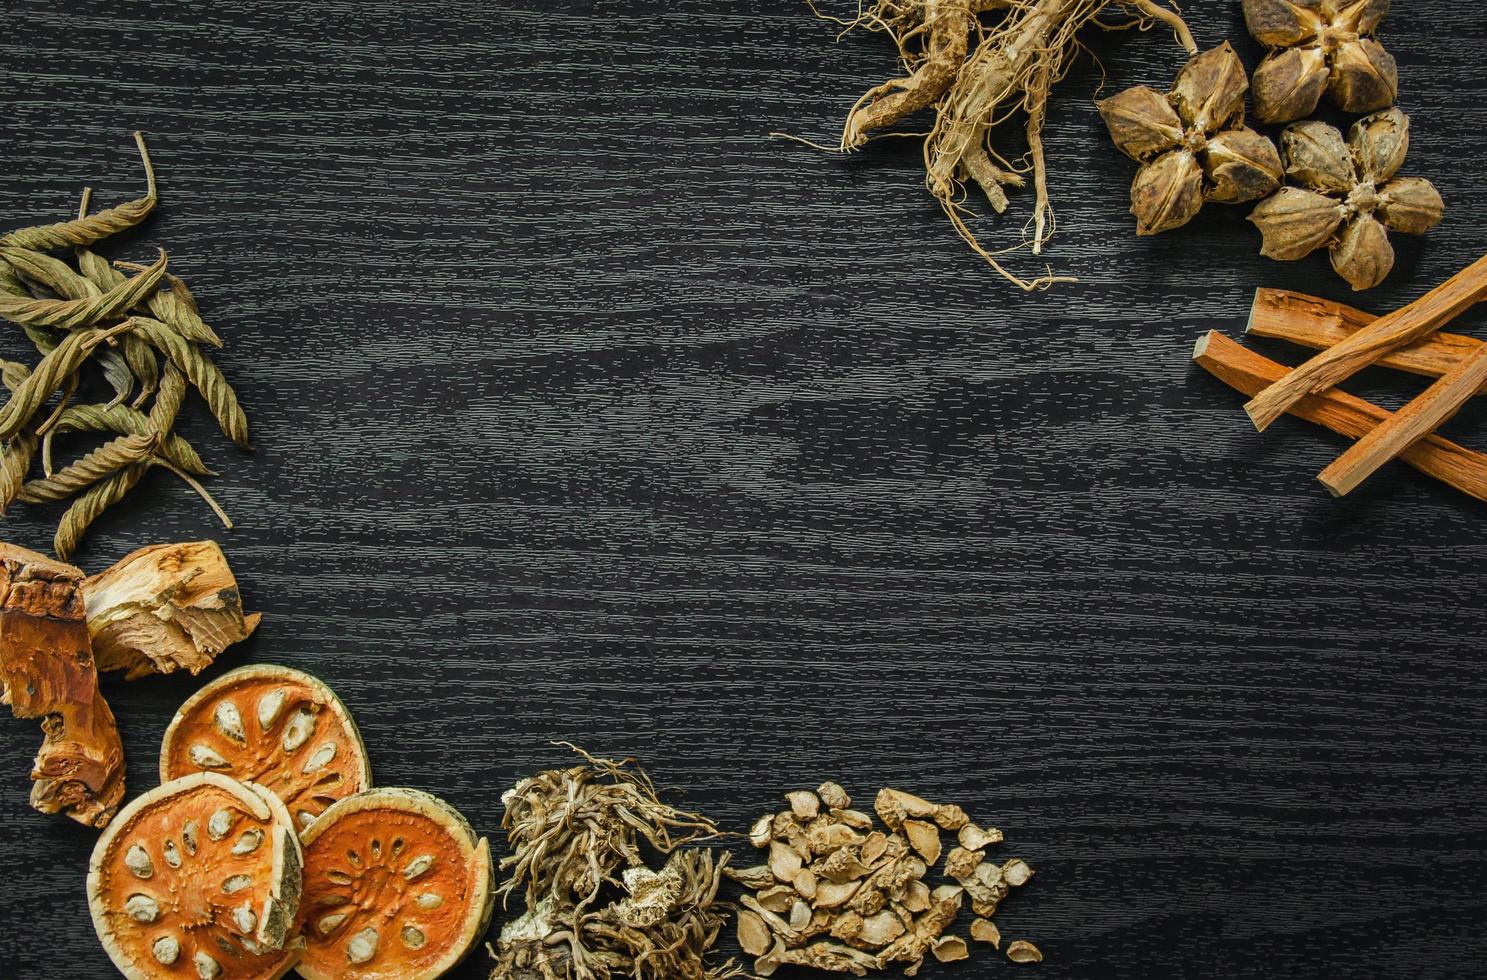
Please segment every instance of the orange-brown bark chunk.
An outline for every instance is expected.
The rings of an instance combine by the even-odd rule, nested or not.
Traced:
[[[18,547],[0,543],[0,703],[9,704],[17,718],[41,718],[45,738],[32,771],[31,806],[45,813],[63,812],[80,823],[104,827],[117,811],[123,793],[124,753],[113,716],[99,690],[80,589],[84,576],[79,569]]]

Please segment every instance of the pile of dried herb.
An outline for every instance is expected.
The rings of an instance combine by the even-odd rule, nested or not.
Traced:
[[[1011,888],[1025,884],[1034,872],[1024,861],[1015,858],[1001,864],[986,860],[986,849],[1003,841],[1001,830],[978,828],[958,805],[938,805],[903,791],[882,789],[875,800],[875,811],[889,833],[876,829],[871,815],[851,808],[851,799],[840,785],[828,781],[816,790],[787,793],[788,809],[761,817],[750,831],[751,844],[769,854],[766,864],[728,873],[754,892],[741,899],[737,937],[744,952],[755,957],[754,972],[769,977],[781,966],[794,965],[861,976],[897,963],[912,977],[928,955],[946,963],[969,958],[969,946],[963,937],[948,933],[968,899],[976,918],[969,927],[970,938],[1000,947],[1001,935],[991,918]],[[1009,944],[1005,954],[1015,962],[1037,962],[1043,956],[1034,944],[1020,940]],[[941,860],[945,882],[932,887],[925,877]],[[954,843],[947,845],[941,834],[954,833]]]
[[[11,399],[0,409],[0,513],[14,501],[37,503],[73,499],[56,532],[54,548],[59,557],[69,557],[89,525],[105,509],[122,499],[153,466],[169,470],[197,490],[229,528],[232,524],[195,478],[214,475],[191,445],[171,431],[189,386],[198,388],[223,432],[239,446],[249,448],[247,420],[232,388],[202,347],[221,347],[221,339],[203,320],[189,288],[168,272],[165,252],[150,266],[110,262],[89,248],[97,242],[141,223],[157,205],[155,176],[141,135],[135,134],[148,182],[144,197],[89,215],[87,190],[77,219],[22,228],[0,237],[0,317],[18,325],[42,356],[34,366],[3,359],[0,369]],[[113,437],[60,469],[53,465],[53,437],[67,433],[105,433]],[[95,366],[113,393],[106,401],[86,402],[79,398],[94,383],[83,372]],[[39,455],[42,476],[27,479]],[[70,249],[76,267],[56,255]]]
[[[716,896],[727,859],[701,849],[683,849],[683,845],[718,834],[714,823],[661,802],[649,777],[630,761],[600,760],[571,745],[585,763],[565,770],[548,770],[520,782],[503,796],[510,854],[499,866],[508,875],[498,892],[505,898],[520,890],[526,901],[526,913],[506,924],[492,953],[496,960],[491,980],[715,980],[743,974],[731,961],[713,966],[705,960],[720,933],[730,907]]]
[[[859,149],[878,131],[921,109],[933,108],[936,117],[924,143],[926,183],[962,238],[1002,275],[1028,291],[1068,278],[1049,274],[1026,280],[1004,269],[996,256],[1025,246],[1037,255],[1054,230],[1043,142],[1047,105],[1054,84],[1063,78],[1080,46],[1079,33],[1090,25],[1115,26],[1098,20],[1107,10],[1121,9],[1136,19],[1122,26],[1169,25],[1190,55],[1198,51],[1190,33],[1178,14],[1150,0],[880,0],[846,25],[885,33],[897,48],[905,75],[869,90],[850,111],[840,144],[843,151]],[[1008,205],[1005,187],[1021,187],[1030,173],[1036,202],[1022,241],[1005,250],[987,251],[967,223],[975,214],[965,194],[968,181],[980,186],[992,208],[1001,213]],[[1028,150],[1025,164],[1010,163],[992,139],[1007,131],[1020,114]]]

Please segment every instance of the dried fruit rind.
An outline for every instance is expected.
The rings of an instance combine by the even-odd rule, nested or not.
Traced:
[[[384,787],[344,799],[330,807],[303,835],[306,863],[300,925],[307,947],[297,971],[308,980],[354,977],[393,980],[432,980],[463,959],[486,930],[494,903],[494,878],[487,839],[478,838],[461,814],[445,802],[416,790]]]
[[[275,665],[254,665],[233,670],[203,688],[184,703],[168,727],[162,745],[159,770],[162,782],[195,771],[216,771],[263,785],[283,799],[301,833],[332,804],[371,787],[368,755],[353,720],[338,697],[323,682],[303,672]]]
[[[95,931],[114,964],[130,980],[193,975],[208,980],[275,980],[291,970],[300,954],[299,943],[290,937],[300,895],[302,854],[293,823],[282,802],[264,788],[215,773],[197,773],[174,780],[140,796],[122,810],[99,839],[93,853],[86,885]]]

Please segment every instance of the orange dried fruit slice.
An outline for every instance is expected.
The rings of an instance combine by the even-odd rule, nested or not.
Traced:
[[[487,928],[494,902],[494,878],[487,839],[477,837],[463,816],[448,804],[423,792],[383,787],[333,804],[302,836],[306,859],[304,896],[301,903],[299,929],[307,945],[297,971],[308,980],[355,978],[386,980],[427,980],[440,976],[465,957]]]
[[[276,980],[294,967],[303,944],[291,937],[302,883],[302,852],[291,816],[280,800],[265,789],[215,773],[198,773],[171,781],[135,799],[114,818],[95,845],[86,884],[95,931],[114,964],[130,980],[197,977],[203,980]]]
[[[214,771],[261,785],[278,795],[290,812],[300,833],[333,803],[367,789],[371,784],[370,766],[364,744],[345,706],[324,683],[304,672],[274,665],[256,665],[234,669],[200,690],[181,706],[165,732],[160,759],[160,777],[163,783],[191,772]]]

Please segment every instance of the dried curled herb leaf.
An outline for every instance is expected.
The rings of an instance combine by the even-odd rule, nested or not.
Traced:
[[[135,131],[134,136],[147,179],[147,193],[142,197],[110,209],[77,220],[18,229],[0,238],[0,244],[42,251],[72,246],[86,246],[116,233],[138,225],[154,208],[158,200],[155,177],[149,156],[141,133]]]
[[[1441,220],[1445,206],[1434,186],[1425,178],[1397,176],[1409,147],[1409,118],[1396,107],[1356,121],[1346,141],[1335,127],[1313,120],[1290,125],[1280,139],[1288,176],[1302,186],[1284,188],[1257,204],[1249,219],[1262,231],[1262,255],[1281,260],[1297,259],[1324,245],[1329,246],[1333,268],[1355,291],[1370,288],[1383,280],[1394,266],[1394,253],[1386,231],[1422,234]]]
[[[1197,214],[1204,202],[1241,203],[1261,198],[1278,188],[1282,173],[1279,154],[1270,139],[1243,126],[1244,97],[1248,84],[1241,61],[1228,43],[1197,54],[1180,70],[1169,93],[1163,95],[1143,85],[1129,89],[1097,104],[1117,147],[1142,164],[1132,184],[1131,199],[1139,236],[1155,234],[1183,226]]]
[[[1324,92],[1335,105],[1349,113],[1367,113],[1389,107],[1397,97],[1398,79],[1394,58],[1372,37],[1388,8],[1387,0],[1244,0],[1243,9],[1251,35],[1272,49],[1253,75],[1256,116],[1266,123],[1286,123],[1312,114]]]

